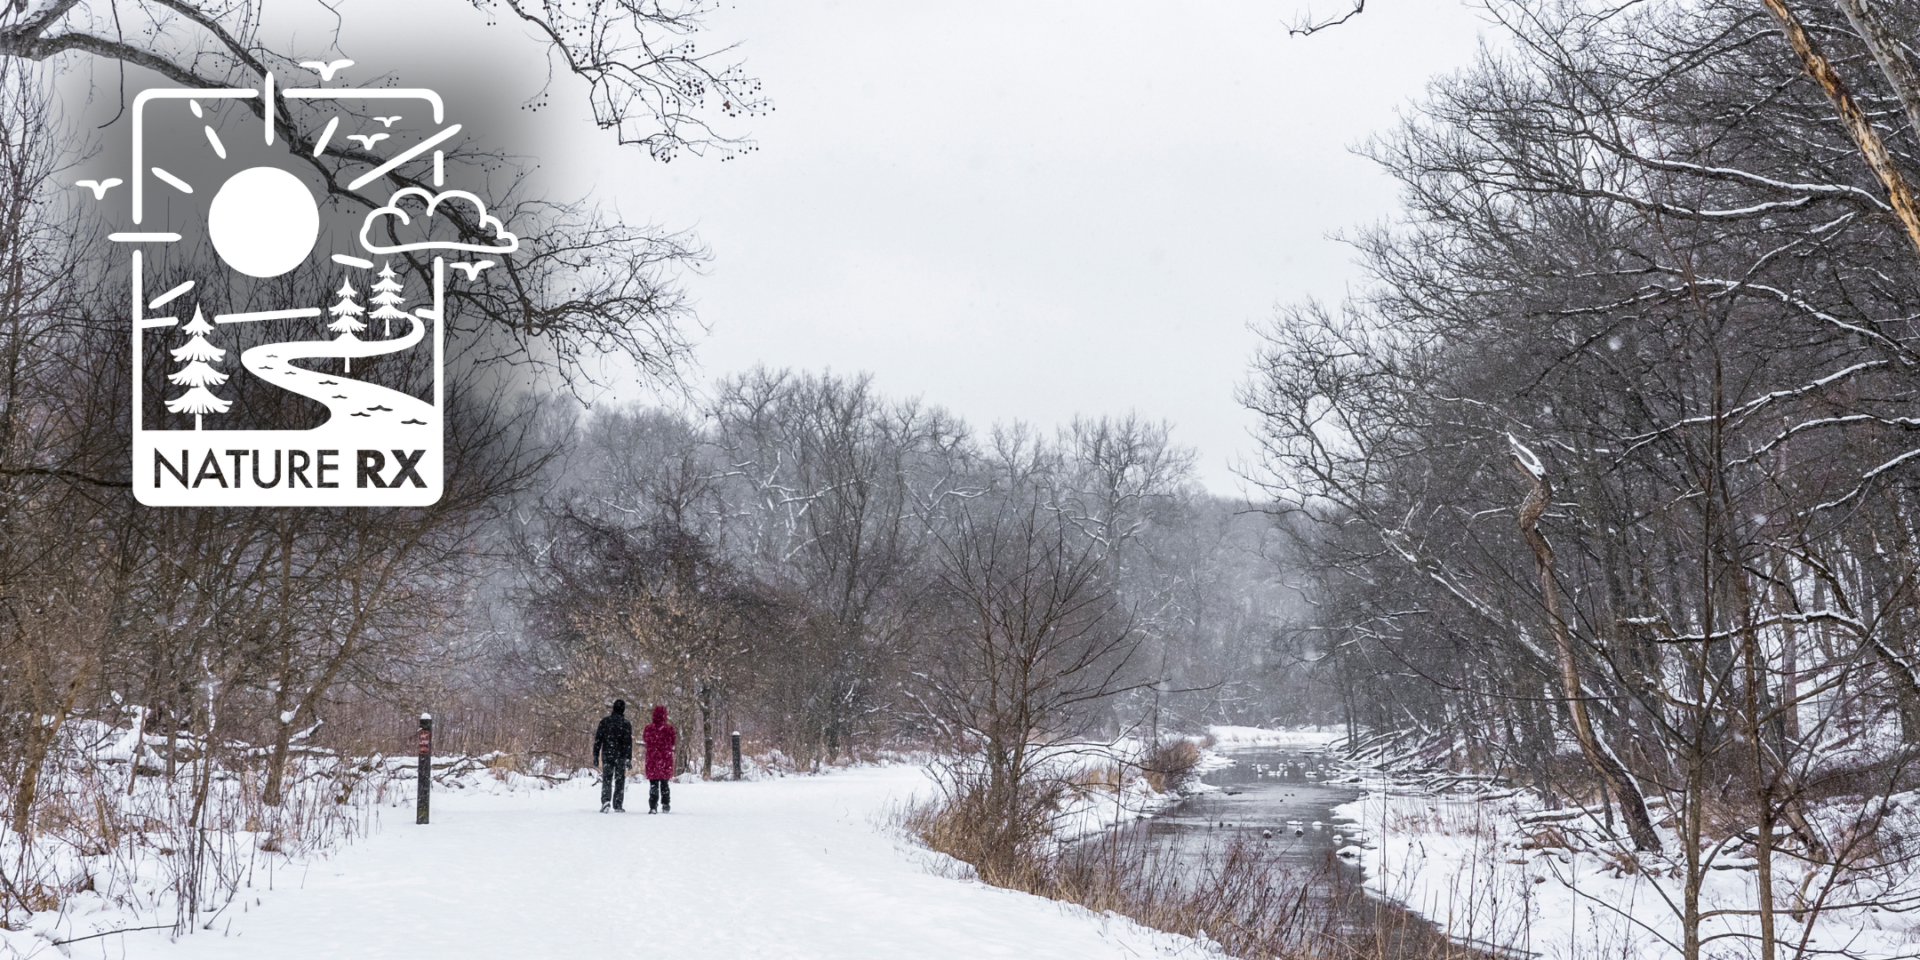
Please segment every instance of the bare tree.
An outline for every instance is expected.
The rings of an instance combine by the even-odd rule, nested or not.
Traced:
[[[1753,857],[1766,881],[1740,931],[1762,955],[1805,950],[1811,916],[1876,898],[1912,861],[1904,847],[1869,856],[1851,840],[1877,822],[1872,810],[1842,807],[1843,830],[1823,819],[1843,778],[1892,793],[1911,784],[1917,644],[1908,619],[1911,431],[1901,421],[1913,392],[1916,259],[1886,232],[1905,228],[1826,95],[1770,38],[1776,27],[1748,3],[1677,5],[1493,4],[1520,52],[1437,84],[1417,116],[1371,150],[1405,184],[1404,220],[1360,240],[1375,286],[1338,309],[1300,304],[1272,326],[1245,399],[1259,412],[1272,507],[1316,562],[1313,631],[1361,723],[1400,735],[1419,757],[1482,767],[1625,817],[1625,846],[1651,847],[1643,827],[1671,830],[1676,952],[1693,958],[1713,949],[1704,879],[1734,856]],[[1917,147],[1893,99],[1877,91],[1874,126],[1898,164]],[[1863,59],[1838,13],[1827,13],[1817,36]],[[1525,450],[1530,491],[1513,529],[1515,450]],[[1902,731],[1869,749],[1851,732],[1867,728]],[[1576,764],[1559,758],[1562,735],[1583,748]],[[1636,816],[1640,794],[1666,804]]]
[[[1059,504],[1049,464],[1052,454],[1015,436],[1003,436],[981,474],[929,504],[947,609],[941,642],[930,651],[920,672],[923,703],[956,743],[967,750],[946,771],[950,808],[967,826],[973,863],[988,880],[1010,880],[1028,846],[1048,834],[1058,786],[1043,771],[1050,758],[1041,744],[1081,737],[1104,718],[1103,706],[1132,686],[1126,680],[1139,639],[1105,572],[1104,545],[1079,530]]]
[[[808,624],[798,641],[792,670],[802,711],[830,762],[886,702],[882,695],[910,640],[916,571],[924,550],[911,514],[915,490],[939,481],[950,468],[951,453],[965,433],[944,412],[911,403],[890,403],[874,394],[868,377],[846,379],[755,371],[721,384],[714,408],[717,441],[726,464],[732,508],[748,520],[743,543],[763,581],[807,598]]]

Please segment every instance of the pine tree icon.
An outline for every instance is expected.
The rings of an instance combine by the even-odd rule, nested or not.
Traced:
[[[384,263],[377,282],[372,286],[375,295],[370,300],[377,308],[370,314],[370,319],[380,319],[384,321],[383,336],[391,338],[391,324],[393,319],[408,319],[410,314],[398,308],[404,299],[402,295],[403,286],[396,278],[389,261]]]
[[[225,383],[230,377],[213,369],[209,363],[220,363],[226,351],[212,346],[204,337],[215,328],[206,321],[200,308],[196,306],[192,320],[181,329],[191,337],[187,343],[170,351],[175,361],[187,364],[168,377],[169,383],[190,388],[184,394],[166,401],[167,409],[173,413],[192,413],[195,417],[195,430],[202,429],[202,417],[209,413],[226,413],[231,405],[231,401],[218,398],[207,388]]]
[[[356,292],[351,286],[350,281],[343,279],[343,284],[338,292],[339,302],[329,308],[329,312],[335,319],[327,328],[341,335],[338,339],[358,340],[353,334],[366,330],[367,326],[357,318],[366,312],[354,299]],[[350,358],[343,357],[343,372],[350,372]]]

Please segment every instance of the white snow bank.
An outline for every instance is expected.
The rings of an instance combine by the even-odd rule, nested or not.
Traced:
[[[260,891],[295,880],[314,862],[378,828],[384,816],[411,823],[416,756],[348,759],[315,748],[299,748],[290,754],[281,807],[267,808],[261,803],[260,748],[230,742],[210,774],[199,828],[187,828],[203,767],[197,758],[201,744],[189,736],[175,738],[185,752],[170,780],[160,753],[169,738],[88,720],[67,723],[43,771],[38,830],[29,840],[0,822],[0,915],[0,958],[43,957],[110,944],[117,952],[122,929],[172,925],[195,899],[202,915],[189,924],[222,923]],[[507,770],[500,754],[435,758],[435,803],[464,794],[503,794],[545,788],[551,779]],[[198,848],[199,882],[193,882],[194,849]],[[138,775],[128,770],[128,760],[138,756]]]
[[[1221,750],[1267,746],[1284,747],[1323,748],[1345,738],[1345,731],[1334,727],[1266,728],[1226,725],[1215,725],[1207,728],[1207,733],[1215,740],[1214,748]]]
[[[1142,770],[1151,748],[1142,738],[1123,737],[1110,741],[1066,741],[1031,744],[1033,782],[1053,782],[1064,787],[1062,800],[1047,823],[1052,839],[1065,843],[1120,824],[1146,818],[1181,799],[1180,792],[1154,790]],[[980,762],[980,758],[947,758],[939,763],[962,766]],[[1180,788],[1192,791],[1209,788],[1195,780]]]
[[[1679,956],[1682,887],[1678,837],[1670,830],[1660,829],[1667,855],[1626,856],[1606,835],[1596,816],[1577,811],[1547,811],[1537,799],[1520,793],[1459,798],[1406,791],[1375,775],[1362,799],[1335,809],[1337,815],[1357,821],[1373,843],[1367,848],[1348,847],[1341,855],[1358,855],[1369,889],[1403,903],[1457,939],[1557,960]],[[1911,957],[1920,943],[1920,916],[1881,909],[1837,907],[1873,895],[1911,898],[1920,894],[1920,881],[1910,864],[1855,887],[1831,890],[1825,911],[1805,913],[1805,926],[1789,909],[1805,878],[1788,855],[1775,858],[1778,936],[1791,946],[1805,937],[1809,951],[1856,957]],[[1722,855],[1703,880],[1701,909],[1734,911],[1709,918],[1702,927],[1716,957],[1757,957],[1756,919],[1757,885],[1749,848]],[[1808,889],[1813,896],[1830,877],[1815,876]],[[1919,796],[1905,807],[1920,808]]]
[[[1144,777],[1134,776],[1124,781],[1118,791],[1101,788],[1071,790],[1051,823],[1053,838],[1058,841],[1070,841],[1125,823],[1150,817],[1160,810],[1179,801],[1180,794],[1154,791]]]
[[[1145,928],[1127,919],[929,872],[930,855],[884,827],[892,810],[931,789],[920,768],[894,766],[748,782],[675,783],[672,815],[597,814],[597,788],[582,780],[547,791],[493,794],[456,790],[434,796],[434,823],[424,827],[390,817],[379,832],[267,890],[249,890],[206,931],[171,943],[162,933],[130,933],[108,938],[108,955],[133,959],[405,957],[409,960],[520,960],[531,957],[668,957],[678,960],[737,958],[1106,958],[1219,956],[1213,945]],[[628,810],[644,810],[645,783],[629,787]]]

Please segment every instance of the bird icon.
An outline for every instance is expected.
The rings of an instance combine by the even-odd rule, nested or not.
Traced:
[[[390,127],[395,122],[403,118],[399,114],[392,116],[374,116],[372,119],[381,123],[385,127]]]
[[[361,143],[363,149],[371,150],[374,144],[389,137],[389,135],[384,133],[378,133],[371,135],[348,135],[348,139],[357,141]]]
[[[107,191],[124,182],[119,178],[109,178],[103,181],[87,180],[77,180],[74,185],[89,188],[93,193],[96,200],[103,199]]]
[[[473,263],[457,262],[450,264],[464,273],[469,281],[475,280],[481,272],[489,267],[496,265],[495,261],[488,259]]]
[[[350,59],[341,59],[326,63],[319,61],[302,61],[301,66],[311,69],[319,73],[323,81],[329,81],[333,79],[334,73],[340,69],[353,65],[354,61]]]

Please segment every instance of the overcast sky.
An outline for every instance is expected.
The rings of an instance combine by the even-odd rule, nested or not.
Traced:
[[[1137,413],[1174,423],[1176,440],[1199,450],[1199,478],[1216,493],[1240,489],[1232,467],[1251,453],[1250,418],[1232,399],[1258,341],[1248,326],[1268,322],[1277,304],[1311,296],[1337,300],[1358,276],[1350,250],[1329,235],[1391,214],[1396,187],[1351,148],[1390,125],[1429,78],[1468,63],[1487,24],[1456,0],[1377,0],[1349,24],[1305,39],[1286,32],[1306,0],[1177,5],[1109,0],[929,3],[882,0],[800,3],[743,0],[713,15],[703,46],[738,41],[747,72],[761,79],[778,109],[745,125],[760,151],[728,163],[688,156],[664,166],[590,128],[578,88],[561,83],[543,120],[553,142],[521,145],[560,181],[616,203],[627,219],[696,230],[715,260],[686,282],[711,333],[699,341],[697,383],[755,365],[872,373],[882,391],[946,406],[980,427],[1017,418],[1047,429],[1085,415]],[[358,15],[372,0],[342,4],[349,56],[358,24],[376,23],[388,39],[433,26]],[[441,9],[467,33],[475,17],[466,2],[409,5],[407,19]],[[532,51],[503,26],[488,32],[486,48]],[[524,84],[539,86],[538,57],[517,57]],[[616,396],[641,396],[628,382]]]

